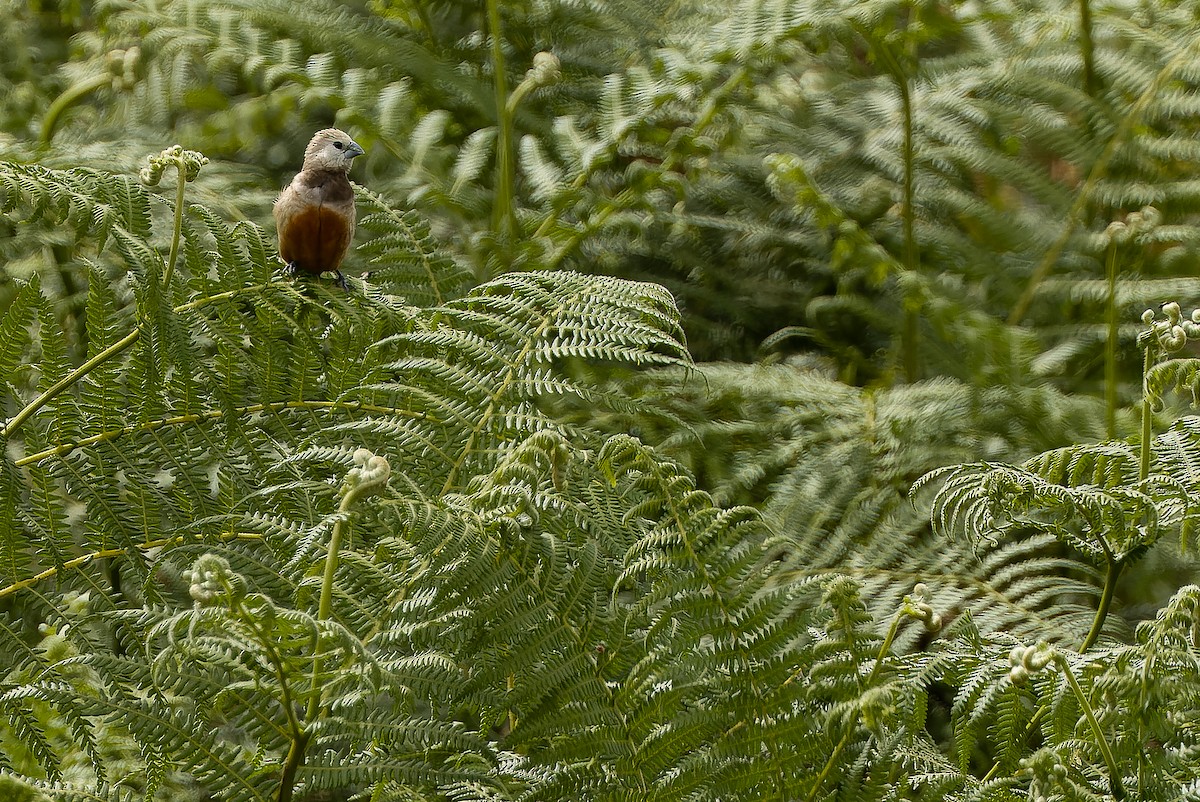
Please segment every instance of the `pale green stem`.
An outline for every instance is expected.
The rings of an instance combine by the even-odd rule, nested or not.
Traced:
[[[52,140],[62,113],[72,105],[87,95],[93,92],[111,85],[114,77],[111,73],[107,71],[68,88],[56,98],[47,110],[42,121],[40,140],[42,144],[49,144]]]
[[[1081,655],[1092,647],[1098,638],[1114,597],[1117,583],[1124,566],[1124,562],[1114,558],[1105,542],[1101,540],[1101,545],[1107,556],[1107,568],[1104,589],[1090,631],[1078,650]],[[1039,726],[1041,721],[1049,711],[1049,705],[1042,705],[1035,713],[1026,728],[1022,742],[1026,742],[1033,731]],[[985,783],[994,778],[1000,769],[1000,761],[996,760],[988,773],[983,779]]]
[[[1155,346],[1152,341],[1146,344],[1143,367],[1143,395],[1141,407],[1141,439],[1139,457],[1139,481],[1145,481],[1149,475],[1151,460],[1151,451],[1153,411],[1147,385],[1147,377],[1155,359]]]
[[[1118,353],[1118,337],[1117,272],[1117,249],[1115,241],[1109,245],[1106,270],[1107,276],[1107,297],[1106,302],[1107,332],[1105,354],[1105,392],[1106,432],[1109,439],[1116,439],[1116,416],[1118,401],[1117,357]]]
[[[901,102],[903,133],[902,153],[903,159],[903,192],[902,215],[904,242],[904,268],[911,273],[916,273],[920,267],[915,232],[915,156],[913,103],[908,79],[898,61],[886,43],[880,43],[879,48],[898,90]],[[914,382],[919,378],[920,366],[919,352],[920,316],[920,305],[906,297],[901,299],[904,307],[904,318],[901,340],[905,377],[908,382]]]
[[[1104,548],[1107,560],[1106,576],[1101,598],[1090,630],[1079,650],[1080,653],[1085,653],[1098,639],[1114,598],[1116,586],[1124,566],[1124,562],[1114,557],[1105,543],[1101,540],[1102,547]]]
[[[1031,306],[1039,286],[1058,262],[1084,209],[1096,188],[1107,173],[1108,168],[1120,147],[1138,126],[1151,102],[1176,71],[1185,65],[1193,64],[1196,59],[1196,52],[1200,47],[1200,37],[1194,37],[1187,47],[1178,52],[1157,74],[1128,111],[1122,114],[1119,126],[1090,171],[1086,180],[1067,213],[1066,222],[1059,237],[1045,253],[1041,261],[1030,276],[1025,288],[1010,312],[1008,319],[1009,325],[1020,325]]]
[[[805,801],[813,802],[848,744],[857,727],[851,724],[838,743],[823,767]],[[901,610],[896,613],[879,651],[874,665],[865,682],[859,688],[868,689],[874,681],[885,658],[889,654],[900,624],[906,616],[905,610]]]
[[[349,412],[366,412],[399,417],[414,417],[426,422],[441,423],[437,418],[420,412],[366,403],[356,400],[337,401],[317,400],[297,400],[265,403],[227,409],[211,409],[200,412],[164,417],[103,432],[84,438],[59,444],[18,458],[13,462],[18,468],[54,457],[61,457],[78,449],[99,443],[110,442],[127,435],[154,431],[161,428],[194,424],[202,422],[219,420],[227,415],[249,415],[265,411],[297,410],[301,409]],[[447,460],[446,453],[429,442],[425,447]]]
[[[61,566],[49,568],[37,574],[15,582],[0,589],[0,600],[44,580],[55,578],[66,571],[85,566],[95,561],[129,555],[130,548],[145,552],[186,542],[188,538],[181,536],[153,540],[130,547],[117,547],[88,553],[64,562]],[[263,535],[256,533],[243,533],[235,532],[219,537],[222,542],[235,539],[246,540],[261,540]]]
[[[291,802],[294,792],[295,778],[299,770],[303,766],[307,745],[311,737],[308,732],[302,732],[299,736],[293,737],[286,757],[281,776],[277,802]]]
[[[55,383],[21,410],[0,429],[0,436],[11,437],[24,422],[48,403],[93,370],[138,341],[141,332],[140,328],[136,328],[123,338],[89,360]]]
[[[327,550],[317,613],[317,621],[324,621],[330,618],[332,611],[332,598],[336,572],[339,562],[339,553],[347,516],[351,506],[358,496],[355,489],[347,492],[338,508],[339,518],[334,525]],[[313,659],[312,689],[308,705],[306,718],[310,722],[316,721],[321,714],[320,674],[322,669],[319,638]]]
[[[1089,723],[1110,775],[1110,790],[1114,798],[1118,800],[1125,800],[1127,795],[1120,777],[1119,769],[1094,711],[1065,658],[1061,655],[1056,654],[1056,659],[1084,714]]]
[[[354,504],[361,498],[377,491],[380,485],[386,482],[386,474],[381,478],[365,481],[347,488],[338,509],[338,519],[334,525],[328,546],[325,561],[317,614],[317,621],[329,620],[332,615],[332,600],[341,545],[346,530],[349,513]],[[310,722],[314,722],[322,715],[321,704],[321,693],[319,689],[321,667],[320,646],[318,637],[313,661],[312,692],[309,701],[306,718]]]
[[[1080,0],[1079,4],[1080,20],[1080,44],[1083,67],[1083,83],[1085,92],[1089,95],[1094,97],[1097,93],[1097,81],[1096,77],[1091,10],[1090,5],[1090,0]]]
[[[289,802],[296,772],[304,763],[306,747],[310,736],[307,728],[323,715],[321,682],[322,664],[320,639],[319,634],[314,637],[314,649],[310,693],[305,718],[305,727],[300,737],[294,737],[285,761],[283,777],[280,788],[279,802]],[[333,528],[326,554],[317,614],[318,622],[328,620],[332,613],[332,598],[339,558],[340,546],[345,530],[346,518],[353,503],[361,496],[364,489],[374,487],[365,483],[347,491],[338,508],[339,518]]]
[[[502,44],[499,0],[487,0],[486,4],[492,48],[493,73],[497,122],[497,182],[494,209],[494,232],[502,239],[509,237],[516,229],[514,205],[514,165],[512,143],[512,115],[509,108],[506,68]]]
[[[54,384],[23,408],[0,429],[0,437],[11,437],[24,422],[48,403],[95,369],[137,342],[140,338],[141,330],[140,325],[124,337],[84,363]],[[179,180],[177,192],[173,236],[163,283],[168,288],[173,274],[178,256],[181,237],[183,200],[186,181],[185,166],[180,161],[176,164]]]
[[[162,284],[165,293],[170,297],[170,285],[177,262],[181,240],[185,189],[187,181],[186,174],[186,168],[181,159],[175,163],[178,179],[174,215],[173,235],[168,257],[167,267],[163,277]]]
[[[514,116],[517,109],[524,98],[531,93],[536,86],[536,82],[530,79],[526,79],[519,83],[508,98],[505,107],[505,111],[510,119]]]
[[[264,631],[252,613],[247,610],[242,602],[238,602],[238,609],[242,619],[249,624],[266,654],[279,683],[281,696],[280,703],[286,716],[291,734],[291,742],[281,776],[279,790],[277,797],[278,802],[290,802],[294,792],[295,777],[303,762],[305,749],[310,736],[296,715],[296,709],[288,682],[288,672],[280,655],[274,645],[269,632]]]

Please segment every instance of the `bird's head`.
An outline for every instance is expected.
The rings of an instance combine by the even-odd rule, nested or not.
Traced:
[[[316,132],[305,151],[303,169],[327,169],[349,171],[351,164],[351,160],[356,156],[364,154],[364,150],[346,133],[338,129],[331,128]]]

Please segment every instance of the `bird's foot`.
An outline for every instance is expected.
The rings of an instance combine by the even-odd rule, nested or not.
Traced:
[[[345,277],[340,270],[335,270],[336,278],[338,284],[343,291],[349,291]]]
[[[283,271],[285,275],[292,277],[296,276],[299,272],[299,267],[295,261],[291,261],[284,264]]]

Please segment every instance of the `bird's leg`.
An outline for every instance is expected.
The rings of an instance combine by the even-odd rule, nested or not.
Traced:
[[[339,269],[335,269],[334,271],[337,277],[337,282],[341,289],[348,292],[348,288],[346,280],[343,274]]]
[[[294,260],[286,263],[283,268],[285,275],[293,277],[297,275],[300,269]]]

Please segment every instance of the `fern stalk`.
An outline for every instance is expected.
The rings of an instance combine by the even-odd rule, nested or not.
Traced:
[[[903,123],[903,196],[902,213],[904,244],[904,264],[907,271],[914,273],[920,268],[914,229],[915,221],[914,189],[915,159],[913,103],[908,78],[900,64],[886,42],[880,42],[879,50],[896,85],[900,98]],[[903,300],[904,316],[901,344],[905,376],[909,383],[915,382],[919,376],[919,322],[920,303],[906,296]]]
[[[1078,654],[1084,654],[1093,646],[1098,639],[1115,595],[1116,586],[1125,563],[1113,557],[1104,540],[1099,538],[1108,558],[1106,572],[1105,583],[1091,629],[1078,650]],[[1031,718],[1022,737],[1022,743],[1028,742],[1029,738],[1038,728],[1042,720],[1050,711],[1049,704],[1042,704]],[[1094,729],[1105,753],[1113,780],[1119,787],[1119,782],[1107,746],[1099,732],[1098,723]],[[985,784],[994,779],[1002,766],[999,757],[981,782]],[[1065,672],[1071,676],[1069,668]]]
[[[305,752],[311,736],[306,732],[302,732],[292,740],[284,765],[280,780],[278,802],[291,802],[294,792],[296,774],[303,765]]]
[[[303,763],[305,751],[311,736],[306,727],[297,717],[295,705],[288,680],[289,673],[273,642],[273,637],[259,625],[256,615],[245,607],[244,601],[239,600],[237,606],[240,618],[248,623],[263,649],[280,685],[280,703],[284,710],[291,733],[292,739],[281,776],[278,797],[278,802],[290,802],[294,792],[295,778],[296,774]]]
[[[1078,651],[1084,654],[1098,639],[1114,598],[1116,586],[1124,566],[1124,561],[1116,558],[1108,552],[1107,545],[1104,544],[1106,553],[1109,557],[1106,569],[1105,583],[1102,592],[1101,598],[1090,630]],[[1099,542],[1104,543],[1103,538]]]
[[[1147,383],[1147,378],[1155,358],[1155,344],[1151,341],[1146,343],[1143,367],[1143,395],[1141,407],[1141,437],[1139,457],[1139,481],[1144,481],[1148,478],[1151,458],[1152,420],[1152,404]]]
[[[816,780],[809,794],[806,798],[806,802],[814,802],[821,788],[840,759],[842,753],[847,746],[855,731],[855,724],[851,723],[827,760]],[[860,687],[865,692],[873,683],[887,655],[889,654],[901,622],[908,614],[904,607],[895,613],[871,671],[866,680]]]
[[[332,615],[332,598],[342,542],[352,508],[359,500],[378,491],[387,482],[390,472],[387,462],[362,448],[355,452],[355,463],[360,466],[350,470],[343,486],[343,497],[338,508],[338,518],[333,528],[326,553],[317,614],[317,622],[329,620]],[[320,636],[319,631],[314,637],[314,649],[309,697],[304,722],[299,722],[289,712],[289,724],[292,730],[292,739],[283,767],[278,802],[290,802],[297,773],[304,763],[306,749],[312,735],[310,727],[323,715],[321,678],[322,666]],[[291,707],[285,677],[280,675],[285,704]]]
[[[124,337],[84,363],[54,384],[23,408],[0,429],[0,437],[8,438],[20,428],[24,422],[56,397],[93,371],[137,342],[141,335],[141,323]],[[163,284],[168,288],[176,265],[182,233],[183,205],[186,184],[188,180],[188,170],[182,157],[173,161],[178,177],[175,207],[173,234]]]
[[[1128,797],[1120,777],[1119,769],[1100,724],[1091,705],[1075,677],[1065,657],[1056,652],[1055,656],[1058,663],[1089,724],[1110,774],[1109,780],[1111,793],[1116,800],[1123,800]]]
[[[1107,279],[1107,295],[1106,304],[1107,332],[1105,352],[1105,410],[1106,432],[1109,439],[1116,439],[1116,413],[1118,401],[1117,388],[1118,313],[1116,296],[1117,292],[1117,246],[1115,241],[1109,243],[1106,269]]]
[[[294,400],[249,405],[231,409],[213,409],[195,413],[172,416],[110,430],[71,442],[65,443],[16,459],[13,464],[19,467],[34,464],[53,457],[62,457],[80,448],[115,440],[127,435],[154,431],[174,426],[184,426],[207,421],[215,421],[232,414],[240,417],[265,412],[273,413],[289,410],[328,410],[346,412],[365,412],[398,417],[408,417],[425,421],[441,422],[432,415],[352,400],[344,401]]]
[[[317,614],[317,621],[329,620],[332,612],[332,596],[339,559],[340,546],[344,535],[346,522],[351,507],[358,497],[352,490],[344,496],[338,508],[338,519],[334,526],[327,549],[325,560]],[[320,706],[321,696],[319,679],[321,670],[320,648],[318,642],[313,659],[312,688],[306,713],[306,719],[310,722],[316,721],[321,713]]]
[[[507,239],[516,229],[514,202],[514,166],[512,142],[512,115],[508,107],[508,91],[505,61],[501,37],[501,23],[498,0],[487,0],[487,12],[492,46],[493,76],[498,130],[497,143],[497,183],[494,213],[495,234],[501,239]]]
[[[390,475],[390,466],[384,458],[378,457],[365,449],[355,451],[354,460],[359,467],[353,468],[347,475],[343,488],[343,497],[338,508],[338,517],[332,531],[326,555],[317,614],[317,621],[327,621],[332,615],[332,598],[341,545],[352,508],[361,499],[378,492],[385,486]],[[312,689],[306,716],[309,722],[314,722],[321,716],[319,682],[321,667],[319,642],[313,660]]]
[[[11,418],[0,431],[0,437],[10,438],[23,424],[26,420],[59,395],[95,369],[137,342],[141,334],[140,327],[134,329],[123,338],[87,361],[50,387]]]
[[[58,577],[65,571],[83,567],[95,561],[126,556],[130,553],[127,547],[116,547],[91,552],[63,562],[61,566],[55,566],[15,582],[0,589],[0,600],[4,598],[47,579]],[[147,553],[152,551],[182,544],[189,540],[184,536],[175,536],[145,542],[136,546],[139,550]],[[234,540],[262,540],[263,536],[257,533],[235,532],[220,537],[222,543]]]
[[[187,172],[185,164],[180,160],[175,162],[177,181],[172,239],[169,251],[166,270],[164,274],[162,284],[169,298],[171,280],[177,263],[181,238],[185,192],[187,180]]]
[[[1038,288],[1048,275],[1062,254],[1083,210],[1097,187],[1106,175],[1110,164],[1121,146],[1140,123],[1155,96],[1180,68],[1187,64],[1193,63],[1200,48],[1200,37],[1184,48],[1161,69],[1127,112],[1122,117],[1120,124],[1090,171],[1086,180],[1067,213],[1063,230],[1032,273],[1025,288],[1010,312],[1007,322],[1011,325],[1019,325],[1031,306]]]
[[[70,87],[57,97],[47,110],[42,122],[40,140],[43,145],[50,145],[62,114],[75,103],[90,94],[111,85],[114,76],[106,71],[80,83]]]
[[[1091,16],[1090,0],[1079,0],[1080,26],[1080,47],[1083,66],[1083,84],[1085,92],[1090,96],[1096,96],[1098,89],[1095,68],[1092,15]]]

